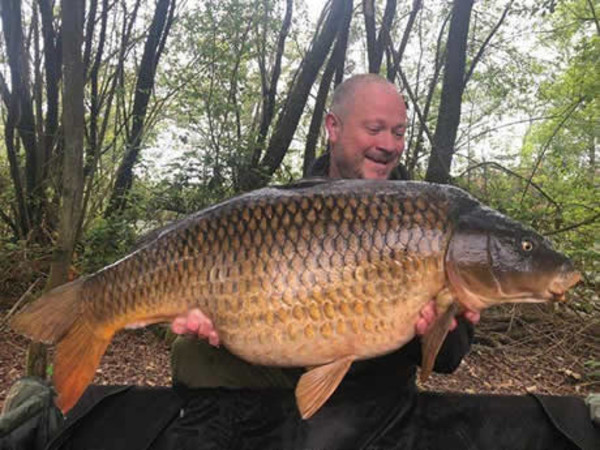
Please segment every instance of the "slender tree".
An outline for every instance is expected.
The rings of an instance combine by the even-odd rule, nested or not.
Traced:
[[[262,100],[262,114],[256,143],[251,162],[252,166],[258,164],[268,132],[272,122],[275,108],[275,100],[279,78],[281,73],[281,64],[285,48],[285,41],[288,35],[291,23],[293,8],[293,0],[287,0],[285,14],[278,37],[276,50],[272,67],[271,76],[269,81],[267,81],[266,55],[264,49],[264,37],[263,42],[262,50],[259,54],[258,60],[261,76]]]
[[[154,85],[156,70],[172,24],[175,10],[175,0],[159,0],[157,4],[152,22],[149,29],[140,66],[138,70],[133,109],[131,114],[132,120],[131,130],[128,137],[124,156],[117,170],[116,181],[104,217],[109,217],[125,208],[128,191],[132,187],[134,166],[138,159],[144,134],[144,127],[148,106]]]
[[[83,4],[77,0],[63,0],[61,4],[61,17],[63,41],[62,52],[62,72],[64,76],[62,120],[63,142],[61,201],[59,216],[58,237],[54,252],[49,278],[45,289],[51,289],[68,281],[68,274],[74,248],[81,222],[83,187],[83,151],[84,129],[84,69],[81,52],[83,40],[83,21],[84,13]],[[39,343],[30,343],[27,354],[27,373],[45,378],[46,370],[46,347]]]
[[[432,150],[429,161],[425,180],[441,183],[448,183],[450,179],[450,169],[455,149],[456,138],[461,115],[462,96],[466,86],[490,42],[504,21],[513,3],[513,0],[508,1],[501,16],[484,41],[472,61],[470,67],[466,69],[467,42],[470,21],[473,4],[473,0],[455,0],[453,7],[447,41],[443,83],[437,123],[432,145]]]
[[[333,0],[326,20],[314,39],[311,47],[304,58],[290,90],[284,107],[278,118],[277,124],[263,158],[257,166],[253,166],[251,171],[243,178],[241,188],[245,190],[260,187],[267,183],[271,177],[279,167],[288,149],[299,122],[311,88],[330,50],[336,35],[345,10],[346,0]]]
[[[314,161],[315,157],[315,150],[322,126],[325,107],[332,80],[335,74],[343,71],[342,67],[345,57],[350,24],[352,16],[353,2],[349,0],[346,5],[346,9],[343,20],[340,23],[340,29],[336,38],[336,42],[320,81],[320,83],[306,141],[303,164],[303,175],[307,176],[310,168]]]

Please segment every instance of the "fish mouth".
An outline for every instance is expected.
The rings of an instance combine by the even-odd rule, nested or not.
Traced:
[[[558,275],[556,277],[545,290],[524,292],[516,295],[507,295],[503,293],[496,301],[498,302],[515,303],[541,303],[545,302],[558,303],[565,303],[567,300],[566,292],[581,280],[581,274],[577,272],[571,272]]]
[[[570,272],[572,273],[562,275],[553,281],[548,289],[548,294],[550,297],[550,301],[555,302],[566,302],[566,297],[565,295],[566,291],[578,283],[581,279],[581,274],[578,272]]]

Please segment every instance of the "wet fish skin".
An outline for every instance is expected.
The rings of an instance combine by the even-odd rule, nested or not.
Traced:
[[[222,343],[233,352],[254,363],[287,366],[321,366],[323,370],[308,372],[297,391],[300,409],[305,417],[311,416],[333,390],[319,386],[338,383],[353,360],[378,356],[400,347],[414,337],[414,325],[422,306],[435,297],[442,312],[454,302],[478,309],[505,301],[544,301],[561,295],[575,282],[576,274],[566,258],[550,249],[549,243],[532,231],[484,206],[458,188],[413,182],[351,181],[301,183],[295,186],[259,190],[209,208],[173,226],[147,246],[95,274],[51,291],[12,321],[13,328],[38,340],[57,342],[54,383],[58,390],[60,407],[68,411],[92,379],[99,360],[114,333],[129,324],[167,321],[197,306],[214,322]],[[530,265],[531,255],[520,252],[514,241],[524,237],[535,242],[536,252],[542,251],[546,262]],[[508,256],[516,271],[500,261],[495,264],[498,274],[490,265],[490,241],[494,244],[498,257]],[[541,275],[539,283],[526,276],[518,282],[520,291],[506,296],[512,281],[534,270]],[[442,329],[428,346],[428,353],[435,353],[447,330]]]

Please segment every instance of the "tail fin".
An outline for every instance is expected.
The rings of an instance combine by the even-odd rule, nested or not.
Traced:
[[[68,331],[80,314],[79,299],[85,277],[69,283],[65,284],[46,293],[41,297],[18,314],[11,320],[10,325],[15,331],[34,340],[50,344],[59,341]]]
[[[93,378],[100,361],[114,333],[112,330],[102,334],[97,332],[106,330],[92,330],[86,321],[75,323],[63,338],[59,341],[55,351],[53,383],[58,393],[57,404],[62,411],[66,412],[73,407]]]
[[[81,317],[80,294],[85,277],[51,290],[12,319],[11,326],[14,330],[34,340],[49,343],[57,343],[54,359],[53,381],[58,394],[57,404],[65,413],[74,405],[93,378],[101,357],[105,351],[114,333],[112,329],[98,327],[93,329],[85,317]]]

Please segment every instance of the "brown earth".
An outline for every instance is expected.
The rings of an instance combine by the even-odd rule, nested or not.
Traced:
[[[434,375],[420,388],[429,390],[480,393],[524,394],[528,391],[559,395],[571,395],[584,396],[592,391],[600,392],[600,309],[586,301],[586,313],[579,301],[567,306],[536,305],[506,306],[486,311],[477,329],[474,345],[456,372],[450,375]],[[167,386],[171,385],[169,346],[155,329],[121,331],[114,339],[103,358],[94,380],[94,384],[132,384],[154,386]],[[27,340],[9,330],[5,323],[8,307],[0,311],[0,408],[12,383],[23,375]]]

